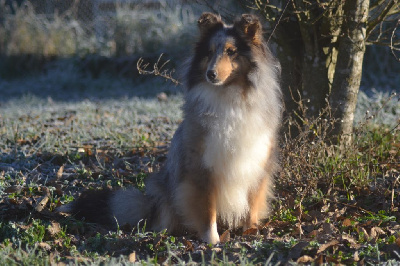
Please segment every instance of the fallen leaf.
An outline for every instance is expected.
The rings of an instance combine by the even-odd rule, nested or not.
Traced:
[[[327,256],[326,259],[327,262],[331,262],[337,264],[339,264],[339,262],[335,257],[331,256]]]
[[[354,225],[354,221],[353,221],[348,218],[347,218],[343,220],[342,225],[342,226],[347,227]]]
[[[367,241],[369,240],[369,235],[364,227],[359,226],[357,227],[357,231],[359,234],[363,234],[364,240]]]
[[[20,193],[22,189],[22,186],[18,186],[14,185],[15,186],[12,186],[5,188],[4,192],[9,193]]]
[[[319,232],[318,230],[314,230],[310,232],[307,236],[307,237],[312,238],[316,238],[314,237],[318,236]]]
[[[300,257],[301,253],[305,247],[309,245],[309,242],[305,241],[300,241],[300,242],[293,246],[289,253],[288,258],[291,259],[295,259]]]
[[[324,261],[324,255],[321,254],[314,260],[315,264],[316,265],[322,265]]]
[[[221,234],[220,238],[220,242],[222,243],[226,243],[230,241],[230,230],[226,230],[225,232]]]
[[[315,260],[311,257],[307,255],[304,255],[300,257],[297,261],[297,263],[309,263],[314,261]]]
[[[369,219],[368,221],[362,224],[361,225],[361,226],[366,227],[370,226],[372,223],[371,219],[370,221]]]
[[[318,250],[317,253],[318,254],[324,251],[330,247],[334,246],[340,243],[339,242],[338,240],[332,240],[327,243],[321,245]]]
[[[322,226],[322,233],[325,234],[332,235],[333,233],[336,229],[334,225],[330,223],[323,223]]]
[[[47,243],[43,242],[41,242],[37,245],[42,249],[48,251],[50,251],[51,250],[51,246]]]
[[[257,235],[258,233],[258,229],[253,227],[251,228],[250,228],[244,231],[242,235],[244,236],[247,235]]]
[[[40,212],[44,209],[46,205],[49,200],[49,196],[48,195],[44,195],[46,196],[41,197],[38,202],[36,206],[35,205],[35,210],[39,212]]]
[[[356,262],[358,262],[360,259],[358,254],[358,250],[357,252],[356,250],[353,256],[353,260]]]
[[[155,239],[154,237],[153,244],[155,250],[159,248],[161,245],[164,238],[163,236],[157,236]]]
[[[373,227],[372,229],[371,227],[370,237],[371,239],[375,239],[375,240],[381,235],[387,234],[379,227]]]
[[[136,260],[136,254],[137,253],[133,252],[129,254],[129,262],[134,263]]]
[[[328,204],[325,204],[325,205],[321,207],[321,213],[325,213],[328,212],[330,206],[329,202]]]
[[[62,186],[60,184],[56,184],[55,187],[55,192],[58,196],[62,196],[64,193],[63,189],[62,191]],[[60,203],[60,201],[57,202]]]
[[[214,252],[216,253],[214,254],[218,254],[222,253],[222,248],[216,247],[211,249],[213,253]]]
[[[286,228],[289,224],[289,222],[276,220],[277,221],[273,221],[270,223],[269,224],[270,227],[281,228]]]
[[[62,175],[64,171],[64,165],[62,165],[57,172],[57,173],[56,175],[58,179],[62,178]]]
[[[186,250],[192,252],[194,251],[194,249],[193,245],[189,240],[185,239],[183,241],[185,245]]]
[[[400,236],[398,237],[397,237],[396,241],[395,241],[398,246],[400,247]]]
[[[51,222],[51,225],[48,226],[47,229],[48,234],[53,237],[59,233],[60,231],[61,233],[61,227],[59,223],[55,222]]]
[[[350,247],[352,248],[359,249],[361,245],[357,243],[357,242],[354,238],[349,235],[345,234],[347,235],[342,235],[342,240],[344,240],[350,243]]]

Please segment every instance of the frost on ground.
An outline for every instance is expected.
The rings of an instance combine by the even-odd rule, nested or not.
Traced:
[[[100,82],[83,89],[58,90],[41,92],[37,84],[23,97],[10,93],[0,101],[0,264],[37,264],[62,262],[67,263],[127,263],[132,262],[163,263],[205,262],[222,263],[340,263],[345,264],[394,262],[400,259],[400,228],[399,135],[395,127],[400,108],[397,95],[388,100],[387,95],[376,93],[370,97],[360,92],[356,116],[357,124],[367,121],[366,131],[360,132],[356,144],[343,152],[315,140],[311,143],[307,137],[286,142],[282,147],[282,170],[276,181],[276,199],[271,217],[260,225],[245,232],[224,230],[220,231],[222,244],[210,247],[191,235],[176,237],[164,232],[145,232],[145,224],[132,228],[122,227],[116,231],[109,231],[103,228],[54,213],[56,207],[70,202],[86,189],[119,188],[135,186],[143,191],[145,179],[163,164],[171,138],[182,118],[181,110],[182,98],[180,94],[150,98],[137,98],[134,93],[126,95],[126,90],[116,90],[114,96],[109,92],[93,94]],[[365,120],[366,109],[375,118]],[[69,84],[66,79],[53,86]],[[0,83],[0,89],[13,84]],[[372,122],[380,124],[378,128],[371,127]],[[16,81],[25,86],[29,86],[28,82]],[[141,86],[149,89],[150,83]]]
[[[362,91],[359,92],[358,97],[357,107],[355,113],[355,125],[365,122],[366,119],[371,120],[371,122],[378,125],[395,126],[399,123],[400,115],[400,107],[399,92],[394,91],[392,92],[383,92],[373,89],[367,94],[366,92]]]

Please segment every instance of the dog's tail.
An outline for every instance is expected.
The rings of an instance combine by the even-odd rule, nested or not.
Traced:
[[[83,218],[87,221],[104,225],[108,227],[113,227],[122,226],[128,224],[135,227],[141,220],[146,220],[150,218],[154,204],[153,205],[151,199],[138,190],[133,188],[129,189],[123,189],[115,191],[108,190],[88,191],[83,192],[81,196],[74,202],[58,207],[56,211],[58,212],[71,213],[75,218],[79,219]]]

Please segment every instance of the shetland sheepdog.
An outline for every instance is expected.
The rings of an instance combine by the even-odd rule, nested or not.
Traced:
[[[185,88],[184,119],[174,135],[165,165],[160,172],[148,178],[145,194],[134,188],[122,190],[110,191],[85,192],[74,202],[59,208],[59,211],[72,213],[87,220],[112,226],[128,224],[135,226],[144,218],[148,229],[159,231],[166,229],[172,234],[182,234],[186,232],[195,232],[202,241],[214,244],[220,242],[217,226],[241,227],[245,230],[257,226],[259,220],[267,216],[273,195],[273,177],[277,167],[277,136],[281,118],[281,93],[279,84],[280,66],[267,47],[263,39],[261,24],[256,16],[247,14],[243,15],[231,25],[226,25],[219,16],[211,13],[203,13],[198,21],[200,36],[194,48],[193,56],[188,60],[184,80]]]

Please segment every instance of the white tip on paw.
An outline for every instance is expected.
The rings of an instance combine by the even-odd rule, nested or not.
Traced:
[[[202,235],[201,239],[206,242],[214,245],[220,242],[220,239],[217,230],[217,224],[215,223],[213,224],[212,224],[210,228]]]

